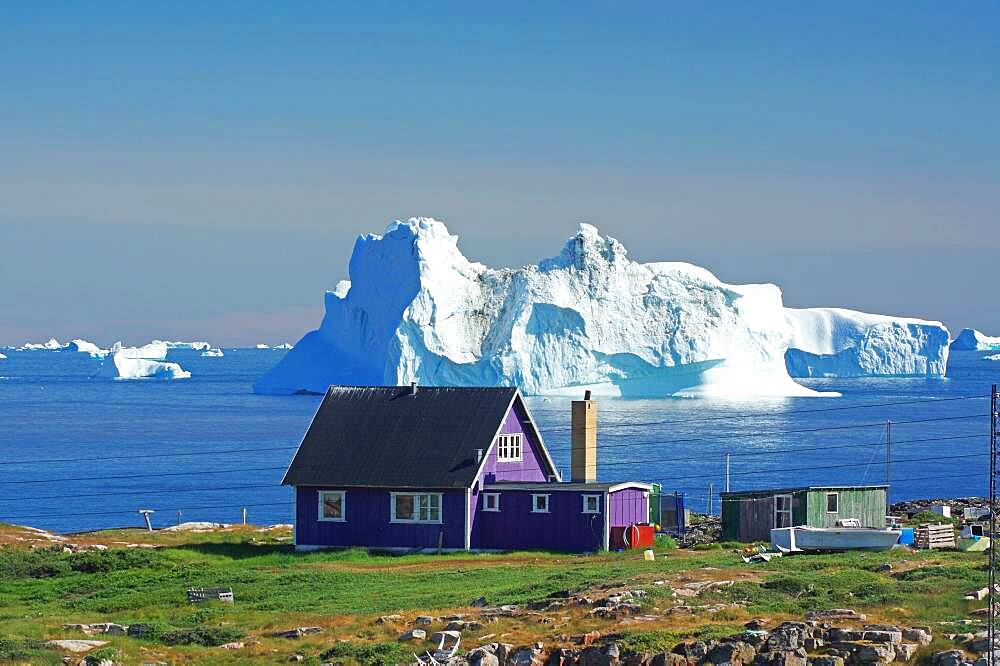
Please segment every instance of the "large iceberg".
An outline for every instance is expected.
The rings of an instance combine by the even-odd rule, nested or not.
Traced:
[[[324,318],[319,328],[305,335],[285,357],[253,386],[258,394],[323,393],[331,383],[356,384],[517,385],[527,394],[577,395],[585,388],[599,395],[688,396],[803,396],[820,394],[794,382],[786,369],[786,351],[795,343],[800,352],[840,359],[821,374],[943,374],[949,334],[940,324],[873,316],[847,311],[804,311],[830,314],[804,316],[783,307],[780,290],[775,285],[729,285],[704,269],[687,263],[637,263],[627,258],[625,249],[616,239],[601,236],[595,228],[584,223],[557,256],[519,269],[493,269],[466,259],[443,223],[426,217],[392,223],[383,235],[365,235],[358,238],[349,265],[350,278],[326,293]],[[852,329],[832,322],[836,318],[857,323]],[[827,317],[829,325],[810,324],[813,317]],[[861,351],[850,352],[852,340]]]
[[[198,351],[206,351],[212,348],[211,344],[204,341],[194,341],[190,342],[184,341],[170,341],[154,340],[149,344],[154,345],[164,344],[167,349],[178,349]]]
[[[785,359],[789,374],[794,377],[927,376],[944,376],[947,367],[949,332],[941,322],[883,316],[836,308],[787,309],[784,313],[793,333]]]
[[[96,376],[104,378],[131,379],[149,378],[176,379],[190,378],[191,374],[177,363],[164,361],[168,350],[168,345],[160,340],[141,347],[124,347],[121,342],[115,342]]]
[[[951,344],[951,349],[963,351],[972,350],[1000,350],[1000,337],[995,337],[987,336],[977,330],[969,328],[964,328]]]

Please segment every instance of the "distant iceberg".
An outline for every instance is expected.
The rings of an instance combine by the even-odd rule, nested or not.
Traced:
[[[201,355],[203,357],[223,357],[224,355],[223,351],[219,348],[209,348],[202,352]]]
[[[281,344],[276,345],[271,349],[280,350],[289,350],[293,348],[292,344],[286,342]]]
[[[188,349],[196,351],[206,351],[212,348],[210,343],[203,341],[195,341],[191,342],[181,341],[171,341],[153,340],[151,344],[162,344],[166,345],[167,349]]]
[[[94,343],[79,339],[74,339],[62,348],[65,351],[84,353],[88,354],[93,358],[103,358],[109,353],[109,349],[103,349]]]
[[[970,328],[964,328],[951,344],[951,349],[956,351],[979,350],[1000,350],[1000,337],[995,337],[987,336],[977,330]]]
[[[166,343],[157,341],[141,347],[124,347],[121,342],[115,342],[96,376],[103,378],[126,379],[157,378],[168,379],[182,379],[191,377],[191,373],[183,369],[178,363],[163,361],[167,353]]]
[[[1,353],[0,354],[0,360],[6,359],[8,357],[5,354]]]
[[[992,354],[994,355],[985,356],[984,358],[985,360],[1000,361],[1000,354]]]
[[[255,348],[261,350],[266,350],[271,348],[269,344],[259,343],[255,345]]]
[[[62,349],[64,346],[56,338],[51,338],[47,343],[26,343],[21,347],[17,349],[20,351],[54,351]]]
[[[909,376],[944,376],[947,368],[949,332],[941,322],[876,315],[838,308],[786,309],[785,316],[793,332],[785,358],[787,370],[792,377],[804,378],[817,377]]]

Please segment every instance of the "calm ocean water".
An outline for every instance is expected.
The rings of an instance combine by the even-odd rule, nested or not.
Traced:
[[[203,358],[196,352],[172,352],[170,356],[194,375],[189,381],[103,381],[91,379],[100,362],[79,354],[44,352],[7,352],[8,360],[0,360],[0,521],[22,523],[63,532],[143,524],[137,509],[154,509],[153,523],[162,527],[180,520],[240,521],[243,506],[254,523],[292,522],[291,490],[277,485],[320,400],[314,396],[255,396],[250,384],[280,359],[282,351],[226,348],[224,358]],[[807,381],[812,387],[843,392],[844,398],[757,401],[665,400],[600,400],[599,475],[602,480],[642,480],[662,483],[665,490],[686,492],[690,507],[706,511],[712,483],[714,511],[724,483],[725,455],[731,453],[731,489],[803,485],[882,483],[886,475],[885,421],[892,420],[891,499],[984,494],[987,490],[989,388],[1000,379],[1000,361],[986,359],[990,352],[954,352],[946,379],[856,379]],[[569,401],[531,398],[528,402],[559,467],[569,469]],[[891,406],[859,407],[879,403],[910,403]]]

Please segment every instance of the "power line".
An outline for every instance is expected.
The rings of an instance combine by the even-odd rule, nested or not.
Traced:
[[[76,458],[45,459],[8,461],[0,461],[0,465],[39,464],[62,463],[70,463],[86,461],[129,461],[137,459],[168,457],[178,457],[194,455],[214,455],[236,453],[261,452],[294,449],[299,445],[284,445],[286,446],[259,448],[214,450],[206,449],[195,451],[172,452],[141,454],[124,454],[116,456]]]
[[[739,432],[721,433],[707,437],[698,437],[670,440],[651,440],[636,442],[624,442],[612,444],[598,444],[598,451],[612,448],[631,447],[649,445],[660,445],[701,441],[716,441],[722,439],[744,438],[784,435],[871,428],[885,428],[885,422],[876,423],[851,424],[839,426],[832,426],[786,430],[760,430],[748,432]],[[940,417],[902,421],[893,421],[893,426],[982,418],[982,414]],[[572,447],[545,447],[551,452],[570,451]]]
[[[122,491],[94,493],[87,492],[85,497],[126,496],[131,495],[142,496],[153,494],[205,493],[229,490],[260,489],[279,489],[283,487],[273,484],[250,484],[246,485],[224,486],[214,486],[206,488],[176,488],[149,490],[143,489],[133,489]],[[14,498],[0,498],[0,501],[31,501],[53,499],[80,499],[80,493],[69,495],[21,496]]]
[[[275,467],[242,468],[218,470],[189,470],[181,472],[173,472],[138,474],[120,475],[105,475],[98,477],[84,477],[4,481],[5,484],[59,483],[69,481],[87,481],[111,479],[126,479],[197,475],[218,474],[258,471],[281,471],[286,470],[287,466]]]
[[[739,414],[723,414],[711,416],[682,419],[631,423],[607,424],[602,427],[634,427],[652,425],[666,425],[719,420],[730,420],[740,418],[769,417],[782,417],[788,415],[840,411],[845,410],[899,406],[917,404],[925,404],[969,400],[982,400],[988,398],[984,396],[958,396],[955,397],[874,403],[859,405],[848,405],[814,409],[790,410],[783,412],[750,412]],[[572,427],[560,427],[549,431],[569,431]]]

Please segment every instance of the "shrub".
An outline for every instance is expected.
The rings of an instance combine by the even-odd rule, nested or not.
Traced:
[[[52,653],[45,650],[44,641],[29,639],[22,639],[0,638],[0,663],[46,663],[47,657],[51,657]]]
[[[410,663],[413,659],[412,655],[405,646],[395,642],[361,643],[344,642],[339,643],[322,654],[321,659],[325,661],[330,660],[335,660],[339,663],[379,666],[392,666],[399,663]]]
[[[659,534],[655,536],[654,545],[656,549],[677,549],[678,547],[677,541],[672,536],[665,534]]]
[[[153,551],[136,549],[113,549],[111,550],[98,550],[76,553],[68,557],[69,567],[74,571],[84,573],[104,573],[139,568],[147,568],[159,563],[162,555]]]
[[[65,557],[59,549],[21,550],[10,548],[2,548],[0,552],[0,579],[8,579],[43,578],[59,576],[68,573],[70,569]]]
[[[212,647],[239,640],[244,634],[235,628],[227,627],[195,627],[189,628],[167,630],[162,632],[159,637],[160,641],[169,645],[198,645]]]
[[[928,510],[924,510],[914,515],[906,522],[912,525],[918,525],[922,523],[929,523],[933,524],[937,523],[957,525],[960,522],[958,518],[954,517],[947,518],[934,512]]]

